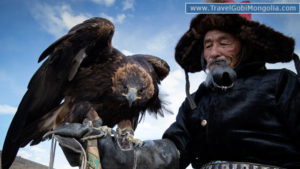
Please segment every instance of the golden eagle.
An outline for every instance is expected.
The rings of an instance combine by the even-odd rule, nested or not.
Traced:
[[[34,145],[42,141],[42,137],[46,132],[51,130],[66,121],[74,122],[76,120],[71,116],[76,113],[76,118],[82,114],[83,119],[85,115],[84,111],[89,111],[94,110],[103,119],[103,124],[112,127],[117,124],[122,128],[127,127],[135,129],[139,119],[146,111],[162,115],[163,104],[159,97],[159,91],[158,84],[169,74],[169,67],[167,63],[161,59],[148,55],[135,55],[126,57],[119,51],[112,47],[111,43],[114,32],[114,26],[109,20],[102,18],[91,18],[75,26],[64,36],[59,39],[51,45],[43,52],[39,58],[39,62],[47,58],[33,76],[28,85],[28,89],[21,102],[8,130],[3,148],[2,157],[2,165],[3,169],[9,168],[13,161],[18,151],[19,147],[23,147],[30,143]]]

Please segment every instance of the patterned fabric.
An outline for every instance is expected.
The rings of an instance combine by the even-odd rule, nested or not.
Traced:
[[[242,162],[223,161],[222,161],[214,161],[204,165],[201,169],[284,169],[276,166],[265,165],[256,163]]]

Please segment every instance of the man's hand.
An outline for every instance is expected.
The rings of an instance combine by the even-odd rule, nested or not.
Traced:
[[[121,149],[117,141],[118,137],[112,137],[110,134],[100,139],[98,139],[98,143],[101,161],[103,169],[116,169],[120,168],[125,169],[175,169],[179,168],[179,153],[176,147],[173,142],[167,139],[153,140],[143,141],[143,146],[134,146],[129,150],[125,150]]]

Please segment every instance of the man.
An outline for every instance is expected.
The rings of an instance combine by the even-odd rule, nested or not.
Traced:
[[[188,72],[194,72],[207,69],[212,72],[216,64],[211,64],[223,60],[236,71],[237,78],[231,88],[224,89],[209,83],[203,83],[192,97],[197,106],[193,111],[187,101],[181,106],[176,121],[164,134],[164,138],[168,138],[173,141],[181,152],[180,165],[182,169],[191,162],[195,168],[199,168],[203,165],[212,161],[220,160],[257,163],[288,168],[300,168],[300,135],[299,124],[300,114],[299,110],[300,96],[300,85],[297,75],[287,70],[266,70],[265,63],[285,62],[292,60],[294,47],[294,40],[265,26],[253,21],[249,21],[238,15],[199,15],[192,20],[190,30],[182,37],[177,46],[175,57],[179,64]],[[202,52],[205,60],[198,59]],[[202,62],[208,66],[204,67]]]
[[[265,168],[300,168],[300,86],[299,77],[294,73],[285,69],[279,70],[266,70],[265,63],[287,62],[293,59],[299,64],[299,59],[294,53],[294,40],[264,25],[246,19],[239,15],[210,15],[200,14],[193,19],[189,29],[178,42],[175,53],[176,60],[188,75],[188,72],[197,72],[203,70],[208,71],[208,76],[205,82],[201,84],[196,92],[191,95],[187,92],[187,98],[180,108],[176,120],[165,132],[162,140],[145,141],[143,147],[135,147],[129,151],[122,151],[114,139],[109,136],[99,139],[99,147],[103,168],[185,168],[191,163],[194,168]],[[57,129],[56,134],[68,135]],[[190,85],[187,79],[187,90]]]

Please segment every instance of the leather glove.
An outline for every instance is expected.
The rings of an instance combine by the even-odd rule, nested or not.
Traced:
[[[56,138],[59,142],[65,155],[71,166],[80,166],[83,156],[82,148],[78,145],[78,141],[80,141],[85,150],[86,145],[82,141],[91,138],[98,138],[98,147],[100,154],[100,161],[103,169],[116,169],[120,168],[125,169],[174,169],[179,168],[179,152],[173,142],[167,139],[156,140],[152,140],[144,141],[141,146],[130,146],[125,149],[119,145],[124,145],[124,143],[120,144],[120,140],[125,140],[114,131],[104,127],[101,130],[89,127],[90,126],[86,124],[73,123],[71,124],[63,125],[58,127],[53,131],[48,133],[47,137],[51,134],[55,134]],[[128,144],[134,144],[129,141]]]
[[[112,136],[108,135],[98,140],[98,146],[102,163],[103,169],[116,169],[120,168],[125,169],[175,169],[179,168],[179,153],[174,143],[168,139],[152,140],[144,141],[142,146],[134,146],[129,150],[122,150],[117,142],[115,137],[110,137]]]

